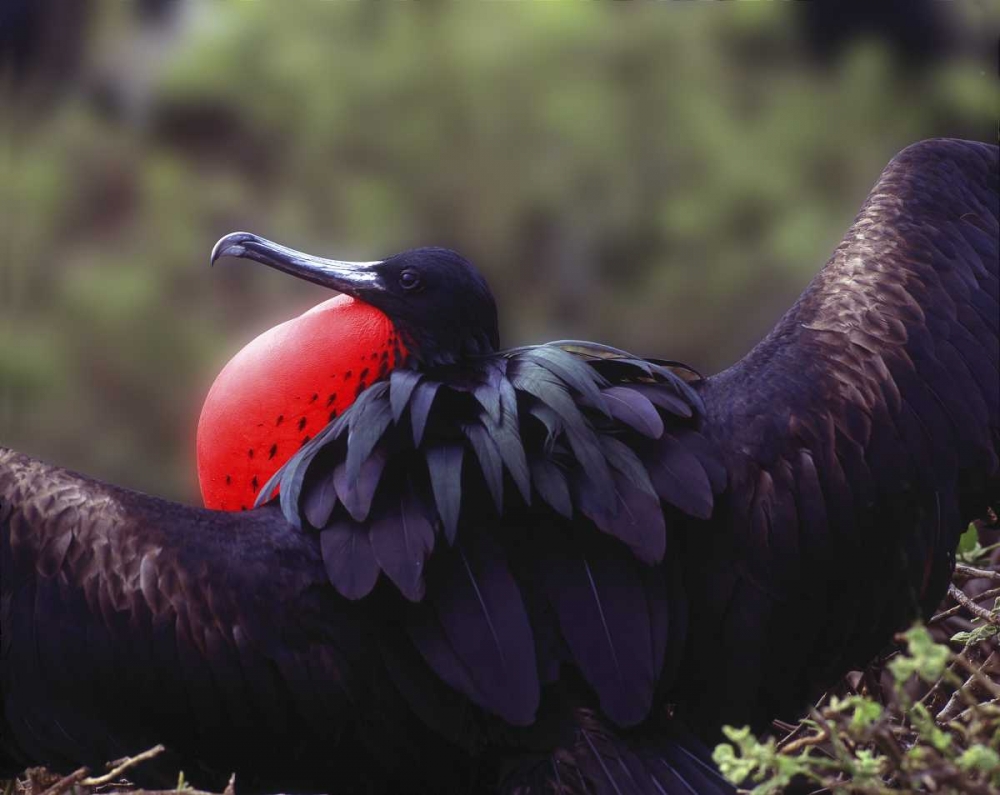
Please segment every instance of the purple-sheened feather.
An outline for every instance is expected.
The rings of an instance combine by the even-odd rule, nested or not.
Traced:
[[[515,483],[524,502],[530,505],[531,501],[531,490],[530,475],[525,452],[517,427],[515,415],[515,421],[487,431],[492,436],[499,454],[503,462]]]
[[[439,649],[446,655],[450,655],[454,665],[459,664],[431,610],[424,609],[423,615],[435,622],[427,628],[419,626],[419,619],[414,619],[408,633],[380,633],[379,638],[382,661],[393,684],[406,700],[410,707],[429,729],[459,747],[472,750],[475,744],[474,735],[467,730],[472,717],[468,702],[457,687],[449,686],[450,682],[436,672],[421,658],[412,635],[423,633],[425,646],[430,647],[432,637],[444,642]],[[413,603],[407,603],[406,610],[421,607]],[[459,673],[471,685],[467,673]]]
[[[514,388],[532,396],[555,411],[568,430],[584,431],[587,426],[582,414],[565,383],[546,369],[529,360],[514,359],[508,364],[508,376]]]
[[[518,420],[518,409],[516,391],[508,379],[502,377],[499,382],[500,412],[499,426],[491,430],[497,442],[498,450],[525,503],[531,504],[531,488],[530,475]]]
[[[317,483],[313,484],[305,490],[302,500],[302,506],[303,512],[310,525],[314,528],[321,529],[325,527],[337,503],[337,493],[334,484],[334,478],[328,473],[324,473]]]
[[[633,484],[653,497],[658,497],[646,469],[636,453],[626,444],[613,436],[603,435],[599,437],[602,450],[609,464],[616,470],[627,477]]]
[[[697,458],[709,479],[713,494],[721,494],[726,488],[729,476],[718,450],[715,445],[698,432],[687,428],[681,428],[676,430],[665,431],[660,443],[678,444],[682,446]]]
[[[546,428],[546,436],[543,446],[546,452],[550,452],[555,441],[562,429],[563,425],[555,411],[545,404],[536,401],[529,409],[529,414],[540,422]]]
[[[395,368],[390,375],[390,404],[394,422],[398,424],[407,405],[414,389],[424,376],[418,372],[408,368]]]
[[[367,389],[358,399],[359,405],[356,413],[352,414],[349,427],[347,455],[346,459],[348,480],[353,481],[358,478],[362,464],[368,459],[392,420],[391,408],[385,396],[389,386],[384,382],[380,382]]]
[[[671,597],[668,587],[668,576],[679,579],[677,570],[670,568],[666,565],[653,567],[641,566],[637,576],[645,594],[649,616],[650,644],[653,657],[653,669],[659,679],[674,672],[664,670],[668,640],[678,647],[683,645],[683,636],[679,634],[672,634],[675,628],[671,626],[670,617],[672,609],[676,610],[677,605],[670,603]],[[668,548],[667,556],[672,554]]]
[[[403,487],[398,501],[388,505],[380,505],[369,525],[371,548],[379,567],[386,573],[407,599],[418,602],[424,595],[425,586],[423,576],[424,564],[434,546],[434,529],[426,508],[416,497],[412,486],[407,482]]]
[[[682,445],[670,439],[659,445],[655,455],[649,456],[645,462],[653,485],[661,499],[672,504],[689,515],[701,519],[708,519],[711,515],[713,507],[713,493],[710,481],[698,458],[690,452]]]
[[[558,528],[548,528],[535,562],[537,576],[558,618],[561,631],[581,672],[597,693],[602,709],[620,726],[633,726],[648,715],[658,675],[658,659],[662,660],[662,641],[653,646],[650,600],[665,602],[664,590],[643,589],[643,566],[622,546],[613,540],[579,532],[570,537],[562,535]],[[661,617],[666,611],[666,604],[657,604],[657,625],[662,626]]]
[[[573,503],[565,475],[558,465],[547,458],[540,458],[531,462],[531,475],[534,486],[541,497],[547,503],[558,513],[568,519],[573,517]]]
[[[581,433],[567,427],[566,437],[583,473],[585,473],[589,484],[588,496],[592,505],[601,507],[603,511],[612,515],[617,511],[616,501],[612,478],[612,472],[604,455],[597,434],[587,427]]]
[[[478,422],[471,422],[462,426],[463,431],[471,444],[480,466],[481,471],[496,508],[501,512],[503,504],[503,477],[502,460],[495,441],[483,425]]]
[[[424,380],[415,386],[410,403],[410,414],[413,436],[413,446],[418,448],[423,438],[428,417],[441,382]]]
[[[436,675],[453,689],[469,698],[474,703],[486,708],[486,699],[479,691],[466,665],[456,652],[442,626],[435,611],[425,600],[408,604],[405,616],[405,625],[408,636],[417,650]]]
[[[663,421],[655,407],[646,396],[626,386],[612,386],[602,390],[603,397],[612,417],[628,425],[647,437],[655,439],[660,437],[664,430]]]
[[[584,361],[554,345],[539,345],[528,350],[528,354],[533,361],[547,369],[583,396],[591,404],[607,416],[611,416],[601,393],[601,387],[607,386],[607,381]]]
[[[347,520],[336,522],[330,527],[320,532],[321,552],[328,577],[338,592],[348,599],[355,600],[366,596],[374,586],[379,574],[379,567],[373,554],[367,530]]]
[[[434,446],[427,451],[426,458],[433,494],[438,513],[441,519],[448,544],[454,543],[460,512],[462,484],[462,468],[464,453],[464,445],[457,443]]]
[[[473,394],[494,424],[499,424],[501,407],[500,385],[502,381],[506,380],[504,376],[504,369],[499,364],[506,364],[506,360],[500,360],[497,365],[489,368],[485,375],[485,380],[474,388]]]
[[[523,726],[533,722],[540,698],[540,691],[533,634],[519,589],[510,572],[501,550],[487,534],[472,528],[464,528],[453,548],[440,550],[435,557],[442,565],[435,575],[424,601],[433,609],[452,648],[473,682],[463,684],[463,692],[476,703],[514,725]],[[427,661],[438,670],[427,648],[414,638]],[[437,671],[443,676],[453,675],[454,662],[449,660],[447,669]]]
[[[334,469],[333,483],[339,498],[353,519],[358,522],[363,522],[367,518],[388,458],[384,448],[377,447],[362,465],[356,479],[352,482],[348,478],[346,464],[340,464]]]
[[[613,511],[596,497],[596,491],[588,473],[581,474],[575,481],[575,491],[576,503],[582,513],[592,520],[600,530],[623,541],[639,559],[648,564],[656,563],[662,560],[666,547],[666,529],[662,508],[658,498],[641,489],[618,471],[612,473],[612,488],[616,501]]]
[[[666,410],[675,415],[684,418],[689,418],[693,416],[692,406],[674,393],[671,387],[661,384],[645,383],[628,384],[628,388],[642,395],[655,405]]]

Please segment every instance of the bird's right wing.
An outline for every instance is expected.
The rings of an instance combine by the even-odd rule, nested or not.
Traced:
[[[997,145],[932,139],[906,148],[888,164],[828,264],[768,336],[738,364],[703,383],[700,393],[706,404],[705,431],[722,455],[731,479],[728,499],[732,566],[724,566],[719,551],[691,557],[705,584],[695,652],[684,682],[706,689],[705,716],[727,713],[730,719],[764,721],[781,711],[791,712],[851,667],[866,664],[898,630],[937,607],[950,580],[958,536],[1000,493],[1000,205]]]

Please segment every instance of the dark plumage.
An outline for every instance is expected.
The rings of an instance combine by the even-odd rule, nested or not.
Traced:
[[[279,470],[281,500],[246,514],[223,514],[166,504],[0,450],[3,747],[18,763],[93,764],[163,741],[194,780],[219,778],[236,768],[243,786],[355,791],[649,792],[726,792],[697,738],[713,743],[720,725],[792,716],[837,675],[870,659],[898,628],[935,607],[951,575],[958,533],[1000,492],[1000,275],[998,271],[998,147],[938,139],[909,147],[888,165],[834,256],[767,338],[731,369],[706,379],[677,364],[642,359],[593,343],[567,342],[500,351],[489,288],[457,254],[425,249],[366,266],[356,296],[376,304],[404,329],[411,363],[371,386]],[[311,278],[344,288],[353,276],[242,233],[222,240],[220,253],[240,253],[295,272],[305,262]],[[407,270],[415,270],[431,320],[405,301]],[[461,278],[433,282],[444,270]]]

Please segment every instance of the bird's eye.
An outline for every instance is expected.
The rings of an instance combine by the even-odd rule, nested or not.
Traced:
[[[407,291],[411,291],[420,287],[421,283],[420,277],[415,271],[409,270],[405,270],[400,274],[399,281],[401,287]]]

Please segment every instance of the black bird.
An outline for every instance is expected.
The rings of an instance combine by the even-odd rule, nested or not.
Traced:
[[[212,256],[239,255],[318,281],[383,309],[403,336],[410,355],[297,452],[259,492],[264,500],[280,482],[280,498],[244,514],[184,507],[94,481],[0,448],[0,603],[3,748],[14,764],[96,765],[163,741],[192,780],[212,782],[235,770],[243,787],[352,792],[727,792],[697,739],[713,743],[723,722],[763,727],[775,716],[792,716],[848,668],[865,664],[901,627],[934,609],[949,582],[958,535],[1000,492],[1000,275],[998,271],[998,147],[936,139],[907,148],[887,166],[831,260],[767,337],[732,368],[706,379],[673,362],[641,359],[601,345],[572,342],[500,351],[495,304],[483,279],[461,256],[425,248],[378,263],[351,267],[302,255],[243,232],[223,239]]]

